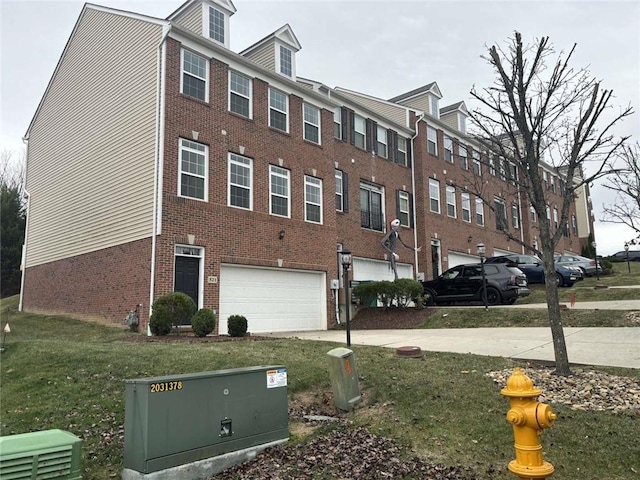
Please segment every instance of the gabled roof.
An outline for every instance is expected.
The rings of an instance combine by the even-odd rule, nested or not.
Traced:
[[[388,101],[394,103],[402,103],[402,102],[416,97],[420,97],[427,94],[432,94],[438,98],[438,99],[442,99],[442,94],[436,82],[432,82],[423,86],[389,99]]]
[[[260,48],[266,44],[273,41],[278,40],[287,45],[296,52],[302,49],[302,47],[289,24],[286,24],[241,52],[240,55],[246,55]]]
[[[464,101],[461,101],[445,107],[444,107],[440,109],[440,115],[444,115],[452,112],[457,111],[464,114],[464,115],[468,116],[468,111],[467,109]]]
[[[211,5],[216,6],[226,11],[229,15],[233,15],[237,10],[232,1],[230,0],[188,0],[184,3],[176,10],[167,17],[167,20],[174,20],[180,16],[186,11],[190,9],[193,5],[198,4],[206,3]]]

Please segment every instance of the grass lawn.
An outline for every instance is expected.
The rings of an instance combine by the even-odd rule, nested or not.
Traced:
[[[205,343],[135,343],[124,341],[129,334],[123,329],[90,324],[63,317],[22,314],[16,311],[16,298],[2,301],[1,312],[2,322],[10,321],[11,332],[7,338],[7,347],[1,358],[0,425],[2,436],[58,427],[83,438],[83,479],[119,478],[122,468],[124,416],[124,379],[187,373],[266,364],[283,364],[288,367],[289,399],[304,397],[321,404],[331,390],[326,353],[337,345],[291,339]],[[461,464],[475,468],[479,479],[505,480],[515,478],[505,467],[514,458],[512,428],[505,420],[508,402],[485,372],[524,365],[507,359],[431,352],[422,360],[396,358],[390,349],[354,346],[364,401],[362,406],[346,416],[357,425],[366,425],[372,432],[396,439],[428,459],[450,465]],[[640,471],[640,416],[638,412],[614,415],[606,412],[575,411],[564,405],[553,405],[559,417],[555,426],[542,435],[545,458],[556,467],[555,480],[635,479]],[[292,421],[290,427],[293,442],[303,442],[315,435]],[[622,376],[640,377],[639,370],[599,369]]]

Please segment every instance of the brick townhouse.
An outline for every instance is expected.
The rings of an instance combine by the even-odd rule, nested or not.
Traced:
[[[86,3],[81,13],[26,134],[27,146],[26,186],[28,205],[20,308],[29,311],[56,312],[122,322],[127,311],[138,307],[145,326],[153,300],[168,292],[181,291],[191,296],[199,307],[216,311],[218,333],[226,333],[226,318],[232,314],[246,315],[252,332],[326,328],[336,323],[344,308],[337,252],[346,247],[354,254],[351,278],[357,281],[393,279],[381,241],[393,218],[400,219],[404,243],[423,247],[419,253],[400,247],[399,276],[428,279],[459,263],[477,260],[476,243],[483,241],[490,255],[523,250],[499,230],[503,229],[535,246],[536,218],[514,187],[515,168],[499,159],[487,159],[479,144],[466,133],[467,108],[462,101],[441,108],[442,93],[435,82],[386,100],[364,93],[333,87],[296,75],[296,56],[302,47],[288,24],[238,54],[229,49],[230,18],[237,10],[230,0],[189,0],[165,20]],[[548,218],[557,218],[563,188],[560,177],[549,167],[544,176],[558,203],[549,205]],[[558,250],[579,252],[575,214]],[[496,204],[488,206],[460,186],[482,182]]]

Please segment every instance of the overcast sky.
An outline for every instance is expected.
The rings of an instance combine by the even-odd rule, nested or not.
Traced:
[[[615,133],[640,139],[640,3],[636,0],[614,1],[414,1],[334,1],[330,0],[262,1],[233,0],[238,12],[231,18],[231,49],[237,53],[288,22],[303,47],[296,57],[298,75],[320,81],[332,87],[339,86],[386,99],[433,81],[437,82],[443,94],[442,107],[464,99],[469,109],[475,108],[468,92],[474,84],[479,88],[489,86],[493,80],[491,68],[481,57],[492,44],[503,44],[517,29],[528,43],[541,36],[549,36],[557,50],[567,50],[577,43],[572,66],[589,68],[595,77],[603,81],[603,87],[615,91],[614,108],[630,104],[637,113],[622,124]],[[0,62],[1,148],[17,151],[23,148],[22,140],[83,6],[83,1],[25,0],[0,0],[1,57]],[[634,236],[630,229],[600,222],[602,204],[613,201],[608,193],[596,183],[591,193],[597,218],[596,231],[598,253],[607,255],[623,249],[624,242]],[[125,1],[97,0],[92,3],[166,19],[184,0],[139,0]]]

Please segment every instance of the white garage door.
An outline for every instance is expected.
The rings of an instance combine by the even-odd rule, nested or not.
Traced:
[[[383,280],[394,281],[394,272],[390,269],[389,262],[364,258],[354,258],[352,267],[353,271],[353,280],[358,281],[379,281]],[[410,264],[396,263],[396,268],[399,278],[414,278],[413,273],[413,266]]]
[[[480,263],[480,258],[477,256],[455,252],[450,251],[448,254],[448,262],[447,269],[448,269],[461,264],[467,264]]]
[[[220,293],[219,334],[228,334],[227,321],[229,316],[236,314],[246,316],[248,323],[248,331],[252,333],[303,330],[322,330],[327,328],[326,295],[326,273],[316,272],[222,265],[220,277]]]

